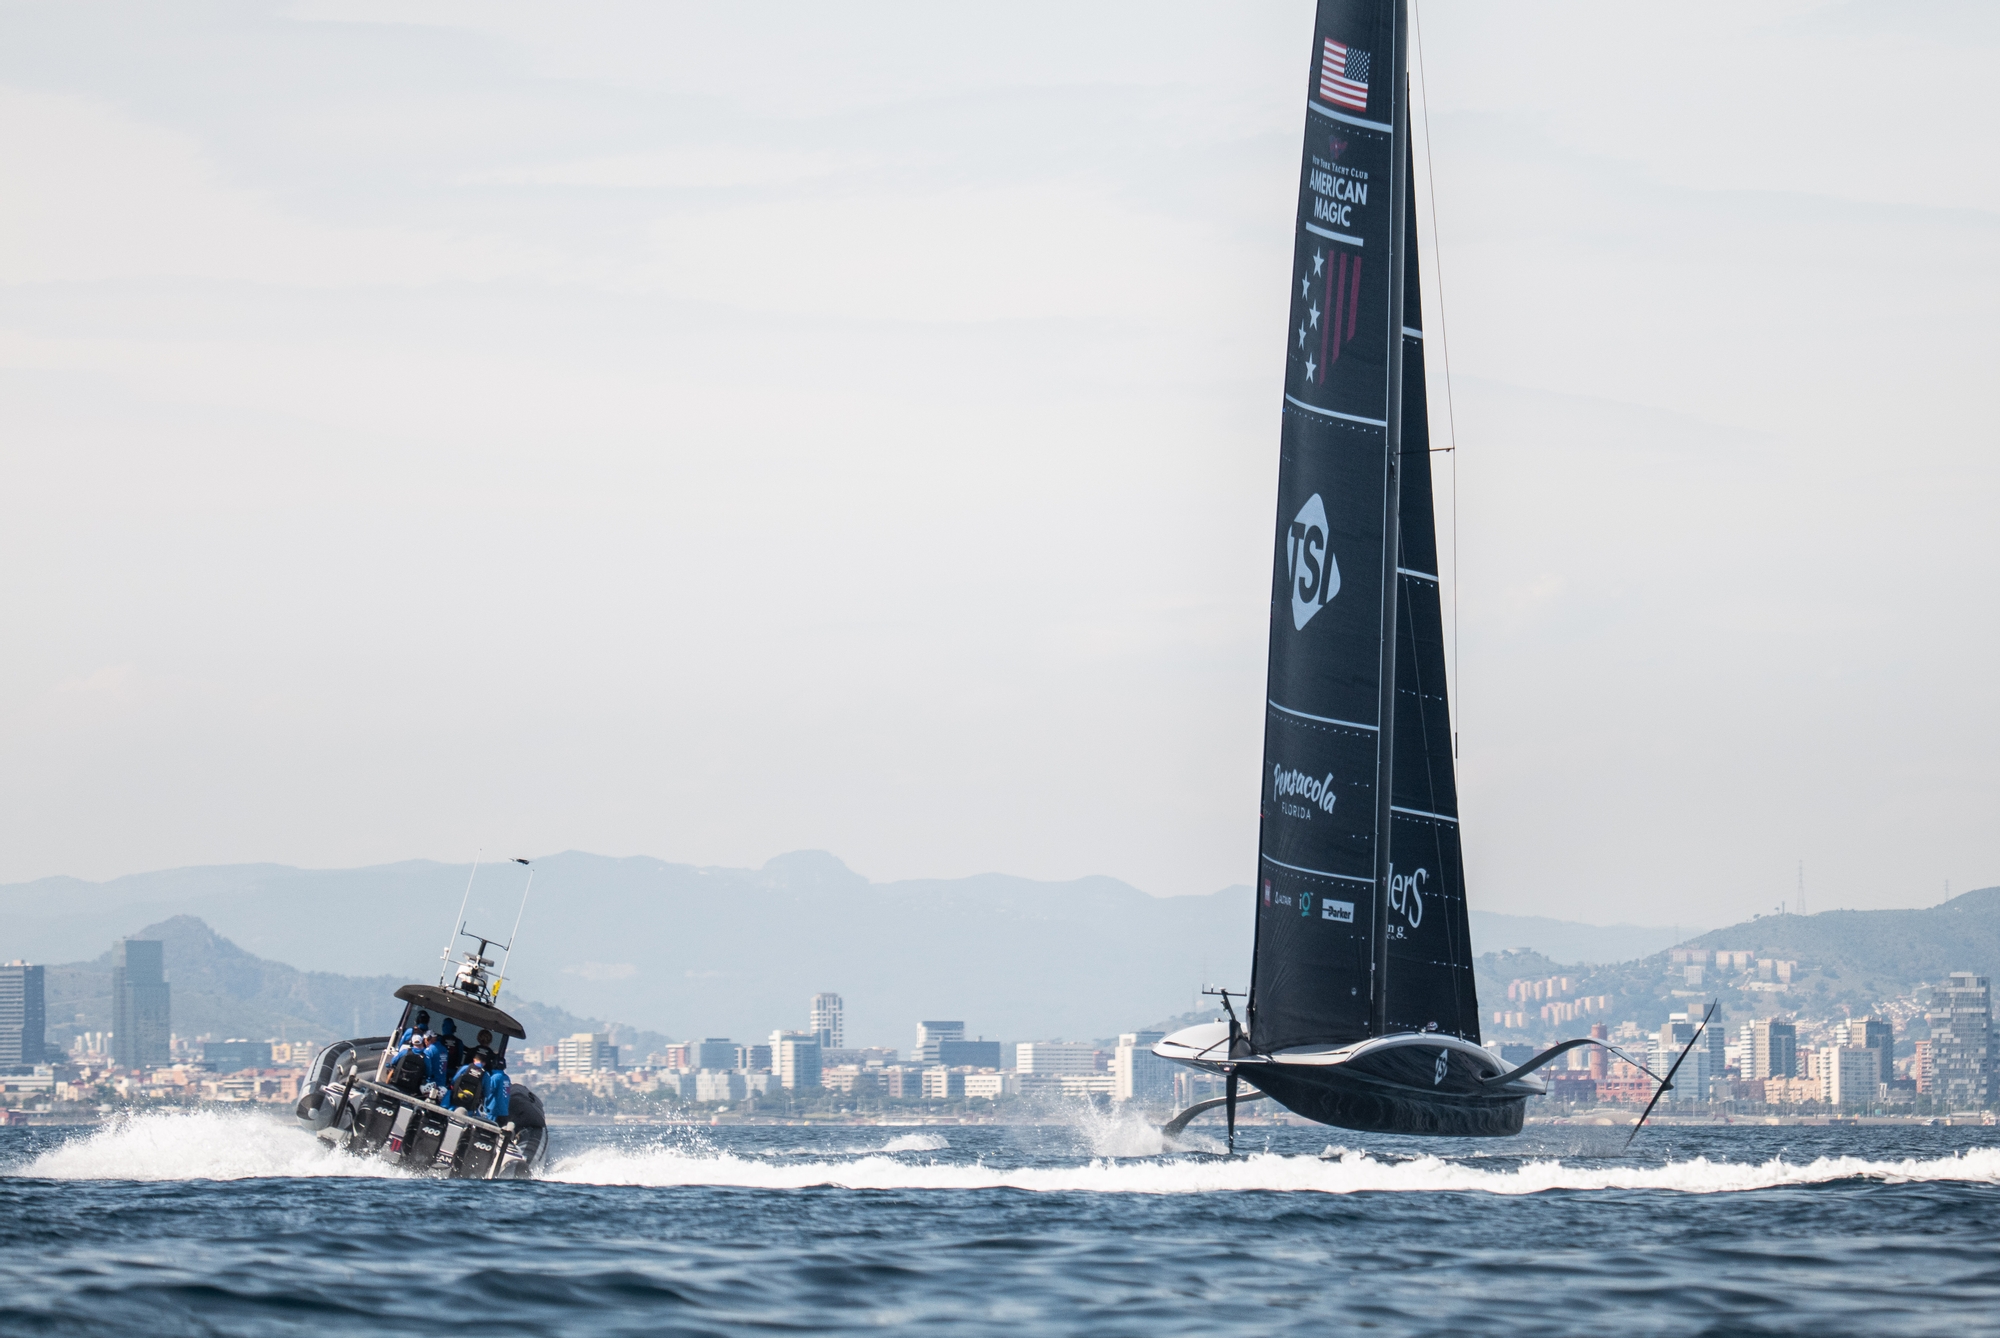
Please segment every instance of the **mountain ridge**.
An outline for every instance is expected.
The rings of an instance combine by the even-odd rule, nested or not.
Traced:
[[[1104,876],[1048,882],[997,874],[874,883],[823,850],[780,855],[753,870],[571,852],[537,858],[530,872],[510,863],[471,868],[415,860],[357,870],[301,870],[275,864],[183,868],[93,884],[66,877],[0,887],[0,958],[96,959],[110,941],[188,914],[247,954],[310,974],[403,982],[436,978],[451,916],[471,887],[466,918],[475,932],[504,931],[523,917],[506,989],[574,1019],[604,1018],[664,1035],[760,1038],[774,1028],[803,1028],[808,998],[828,989],[846,996],[846,1043],[908,1048],[918,1018],[963,1018],[970,1034],[1000,1040],[1101,1037],[1200,1008],[1203,984],[1247,985],[1253,920],[1247,888],[1163,899]],[[1905,982],[1890,962],[1865,963],[1842,947],[1850,927],[1879,943],[1905,943],[1902,959],[1932,969],[2000,970],[2000,888],[1955,897],[1953,918],[1927,920],[1945,908],[1769,917],[1693,936],[1696,944],[1836,957],[1834,968],[1884,987]],[[1555,927],[1581,936],[1638,935],[1661,947],[1618,967],[1618,996],[1664,1016],[1669,929],[1591,926],[1474,912],[1484,1014],[1503,1009],[1506,964],[1490,950]],[[1591,972],[1563,963],[1550,944],[1524,943],[1531,957],[1579,977]]]
[[[360,977],[305,971],[248,953],[195,916],[179,916],[141,928],[130,937],[161,940],[167,968],[173,1031],[182,1036],[285,1038],[320,1041],[355,1035],[386,1033],[401,1009],[393,991],[411,981],[394,976]],[[64,1049],[75,1032],[110,1030],[113,951],[109,949],[93,960],[48,965],[45,978],[49,1041]],[[503,1006],[522,1022],[537,1046],[580,1031],[606,1032],[613,1025],[527,1000],[508,998]],[[622,1043],[656,1049],[666,1038],[625,1027]]]

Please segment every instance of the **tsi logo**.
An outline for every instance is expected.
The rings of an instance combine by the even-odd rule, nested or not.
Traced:
[[[1411,928],[1420,926],[1423,910],[1421,886],[1429,877],[1427,869],[1421,868],[1410,874],[1397,874],[1392,863],[1390,870],[1388,901],[1390,908],[1406,917]]]
[[[1300,630],[1339,590],[1341,581],[1337,564],[1328,546],[1329,527],[1321,497],[1315,493],[1299,511],[1287,532],[1287,571],[1291,583],[1292,607],[1296,630]]]

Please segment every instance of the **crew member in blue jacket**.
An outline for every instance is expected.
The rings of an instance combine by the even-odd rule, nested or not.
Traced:
[[[436,1088],[440,1093],[444,1092],[452,1076],[453,1043],[451,1035],[454,1025],[450,1018],[446,1018],[424,1051],[428,1085]]]
[[[398,1048],[407,1044],[418,1035],[428,1031],[431,1018],[426,1010],[418,1010],[410,1024],[396,1039],[395,1044]]]
[[[509,1115],[511,1083],[502,1062],[496,1059],[493,1063],[492,1070],[486,1081],[485,1099],[480,1112],[481,1117],[495,1124],[506,1124]]]

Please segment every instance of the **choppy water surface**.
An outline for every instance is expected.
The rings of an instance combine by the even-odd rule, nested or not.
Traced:
[[[1162,1151],[1148,1129],[1093,1121],[1047,1128],[561,1130],[549,1176],[537,1183],[438,1183],[383,1172],[333,1153],[271,1114],[157,1115],[98,1130],[0,1129],[0,1328],[11,1334],[435,1334],[441,1331],[574,1335],[830,1332],[902,1326],[977,1334],[1322,1333],[1335,1326],[1404,1333],[1959,1334],[2000,1331],[2000,1129],[1899,1128],[1649,1130],[1625,1157],[1622,1130],[1565,1127],[1494,1142],[1377,1139],[1317,1130],[1249,1130],[1238,1159]]]

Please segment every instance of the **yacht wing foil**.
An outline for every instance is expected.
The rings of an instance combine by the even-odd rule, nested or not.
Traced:
[[[1314,30],[1291,281],[1270,618],[1262,807],[1251,986],[1244,1019],[1187,1029],[1156,1044],[1154,1053],[1246,1083],[1303,1117],[1353,1130],[1443,1135],[1507,1135],[1521,1130],[1526,1099],[1547,1089],[1482,1047],[1462,866],[1430,468],[1416,218],[1411,202],[1406,0],[1320,0]]]

